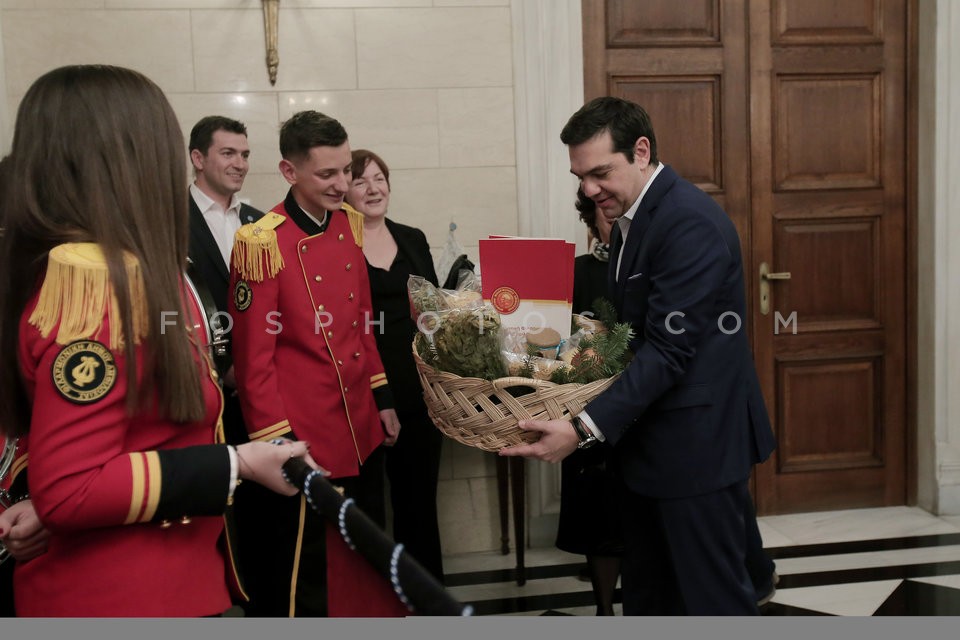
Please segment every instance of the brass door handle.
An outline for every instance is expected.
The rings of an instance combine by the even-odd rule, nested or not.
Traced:
[[[771,272],[768,264],[764,262],[760,264],[759,274],[760,276],[760,310],[763,315],[768,315],[770,310],[770,281],[778,280],[782,281],[791,279],[791,272]]]

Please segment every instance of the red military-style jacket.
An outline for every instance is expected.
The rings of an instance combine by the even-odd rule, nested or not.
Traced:
[[[128,366],[117,329],[111,326],[106,303],[101,315],[85,314],[83,296],[78,295],[73,283],[85,281],[84,295],[110,300],[105,263],[96,244],[69,244],[52,249],[43,288],[28,304],[21,320],[19,356],[26,388],[32,404],[29,437],[29,493],[40,519],[51,533],[47,552],[15,568],[14,581],[15,604],[18,616],[57,616],[190,617],[220,614],[231,605],[227,581],[235,578],[232,563],[222,549],[223,517],[229,491],[230,459],[222,440],[220,417],[223,400],[208,359],[197,352],[207,416],[195,424],[175,424],[150,408],[129,416],[125,408]],[[131,281],[140,282],[138,265],[127,263]],[[138,346],[137,377],[146,375]],[[188,303],[189,312],[198,318],[199,306]],[[151,337],[131,336],[139,344]],[[76,322],[84,314],[88,323]]]
[[[303,228],[315,227],[290,195],[259,221],[242,227],[237,233],[232,262],[231,289],[232,349],[240,399],[251,440],[266,440],[290,434],[311,444],[311,456],[335,478],[358,475],[361,462],[385,439],[378,410],[392,406],[386,375],[375,344],[376,318],[373,318],[368,278],[362,247],[362,215],[346,206],[332,213],[324,231],[312,234]]]

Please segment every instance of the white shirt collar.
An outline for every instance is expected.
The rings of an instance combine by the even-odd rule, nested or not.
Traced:
[[[229,267],[235,234],[241,225],[240,212],[241,203],[236,193],[232,195],[230,205],[225,212],[222,206],[207,195],[193,182],[189,188],[190,194],[198,208],[218,247],[225,264]]]
[[[664,168],[664,164],[660,162],[654,172],[644,186],[636,200],[624,215],[616,220],[620,226],[624,241],[626,238],[627,232],[629,225],[638,209],[643,198],[656,178]]]
[[[209,211],[211,207],[218,204],[198,187],[195,182],[190,184],[189,190],[202,214]],[[236,212],[239,216],[239,211],[241,204],[238,194],[233,193],[228,207],[224,213]]]
[[[323,228],[329,216],[329,212],[325,211],[322,219],[318,220],[314,215],[307,211],[301,206],[300,207],[301,211],[310,219],[314,222],[320,227]]]
[[[616,220],[621,232],[622,237],[622,241],[617,259],[617,264],[616,277],[619,281],[619,274],[621,266],[623,254],[630,225],[635,214],[639,208],[640,203],[652,184],[665,165],[661,161],[648,181],[647,181],[637,199],[627,212]]]

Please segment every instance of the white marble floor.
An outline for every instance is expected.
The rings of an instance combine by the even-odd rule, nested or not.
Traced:
[[[913,507],[894,507],[760,517],[760,527],[765,546],[774,558],[782,581],[771,604],[763,608],[766,615],[829,615],[852,616],[891,615],[960,615],[960,516],[939,517]],[[594,614],[589,583],[576,578],[584,558],[549,548],[526,550],[527,584],[518,587],[513,572],[514,556],[489,553],[445,557],[445,568],[452,592],[460,601],[473,603],[480,615]]]

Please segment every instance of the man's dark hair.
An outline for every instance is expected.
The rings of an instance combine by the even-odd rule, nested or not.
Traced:
[[[324,114],[313,110],[297,112],[283,124],[280,131],[279,142],[281,156],[288,161],[298,160],[307,156],[313,147],[324,146],[338,147],[346,142],[348,138],[346,131],[339,121]]]
[[[198,150],[205,156],[211,145],[216,131],[222,130],[246,136],[248,131],[242,122],[222,116],[207,116],[198,121],[191,130],[188,151]]]
[[[572,146],[584,143],[605,131],[609,131],[613,142],[614,152],[623,153],[631,164],[634,160],[634,145],[639,137],[647,137],[650,143],[650,164],[658,164],[656,139],[650,117],[642,107],[632,102],[617,97],[600,97],[589,102],[571,116],[561,132],[561,140],[565,145]]]

